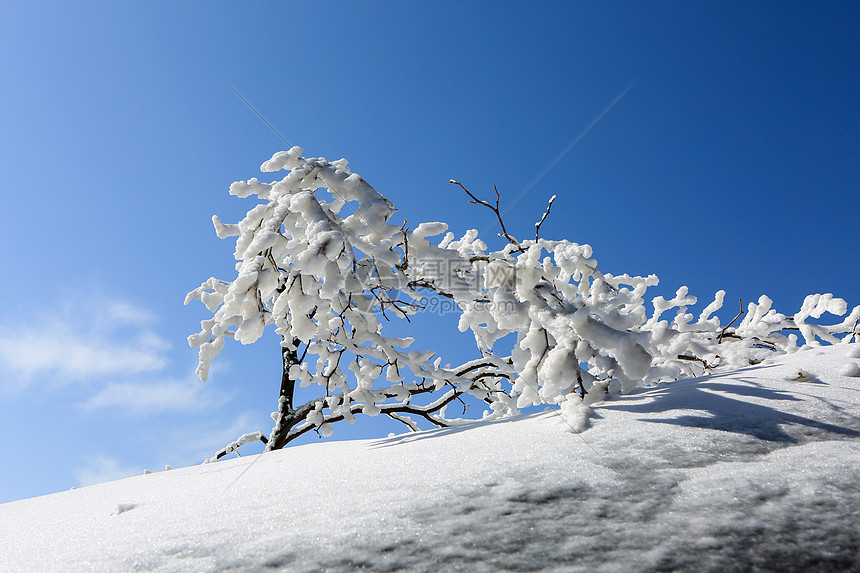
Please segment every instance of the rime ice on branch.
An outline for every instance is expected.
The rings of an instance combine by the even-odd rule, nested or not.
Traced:
[[[241,198],[256,197],[259,201],[237,225],[212,219],[219,238],[236,237],[237,275],[231,282],[210,278],[187,296],[186,303],[199,298],[213,314],[188,341],[199,350],[198,376],[206,381],[211,361],[231,338],[243,344],[254,343],[270,325],[281,340],[283,368],[278,409],[266,448],[277,449],[310,430],[328,436],[335,421],[355,422],[355,414],[386,415],[417,431],[420,419],[440,427],[464,422],[448,415],[448,405],[481,405],[485,419],[514,415],[521,408],[542,403],[563,405],[562,411],[576,427],[584,427],[582,417],[597,394],[686,377],[717,368],[755,363],[773,354],[798,350],[798,330],[806,346],[857,340],[860,307],[855,307],[843,322],[830,326],[806,322],[827,312],[841,316],[847,312],[846,302],[829,294],[809,296],[793,318],[775,312],[766,296],[750,306],[738,327],[722,326],[714,313],[723,306],[723,290],[695,319],[687,310],[698,302],[682,286],[671,300],[655,296],[649,316],[644,295],[659,279],[600,273],[590,246],[538,238],[549,208],[536,225],[536,240],[518,240],[503,226],[497,190],[495,207],[458,184],[476,204],[495,210],[508,243],[492,252],[473,229],[457,240],[444,223],[422,223],[413,229],[389,223],[395,206],[347,167],[347,161],[302,157],[300,147],[273,156],[260,167],[265,172],[287,171],[287,176],[270,184],[253,179],[232,183],[230,193]],[[445,297],[460,313],[459,329],[475,334],[475,359],[456,367],[444,367],[434,351],[413,348],[414,338],[387,337],[383,325],[420,312],[428,296]],[[299,405],[296,401],[296,387],[317,386],[316,398]],[[509,355],[500,355],[495,347],[500,339],[512,334],[517,339]],[[440,242],[427,239],[446,233]]]

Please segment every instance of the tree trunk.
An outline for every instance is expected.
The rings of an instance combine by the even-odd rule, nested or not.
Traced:
[[[286,445],[288,433],[293,426],[301,420],[294,407],[294,401],[295,381],[289,375],[291,367],[300,363],[298,355],[298,346],[301,342],[297,339],[293,339],[293,350],[282,345],[282,376],[279,400],[278,418],[270,436],[266,449],[267,451],[281,449]]]

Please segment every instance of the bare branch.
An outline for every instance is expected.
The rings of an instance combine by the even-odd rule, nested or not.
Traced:
[[[470,203],[483,205],[494,212],[502,228],[502,233],[498,236],[504,236],[511,244],[515,245],[520,252],[525,252],[525,251],[517,240],[508,233],[503,221],[500,209],[500,194],[495,184],[493,187],[496,193],[496,204],[494,206],[487,202],[479,199],[467,189],[459,182],[453,179],[448,182],[457,185],[467,193],[471,199]]]

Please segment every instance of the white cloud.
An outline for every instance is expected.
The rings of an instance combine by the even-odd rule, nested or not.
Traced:
[[[218,389],[212,382],[202,383],[193,372],[185,376],[167,371],[169,343],[153,329],[159,318],[143,306],[91,291],[84,295],[71,295],[36,314],[4,320],[0,325],[0,389],[19,391],[47,385],[80,384],[86,388],[86,394],[82,394],[78,405],[87,411],[111,409],[138,416],[147,416],[173,412],[196,412],[219,407],[229,398],[229,394]]]
[[[121,466],[117,460],[106,456],[99,456],[90,459],[88,467],[80,468],[76,471],[76,476],[80,486],[86,486],[129,477],[142,474],[144,470],[136,468]]]
[[[35,377],[48,377],[52,382],[64,383],[95,380],[118,374],[130,375],[161,370],[167,363],[166,353],[171,345],[148,327],[157,320],[148,310],[124,301],[111,300],[101,297],[97,300],[82,300],[78,297],[64,302],[40,315],[33,315],[5,321],[0,326],[0,369],[6,372],[5,384],[21,387],[27,386]]]
[[[228,396],[216,390],[211,383],[205,385],[193,374],[184,379],[157,381],[146,381],[122,383],[109,383],[101,390],[83,402],[82,406],[87,409],[111,408],[122,409],[137,415],[151,415],[166,412],[185,412],[196,411],[219,406],[227,400]]]
[[[34,330],[22,332],[17,335],[0,335],[0,356],[5,368],[19,374],[27,381],[37,374],[45,373],[70,381],[121,373],[136,373],[159,370],[167,364],[164,354],[166,346],[159,338],[138,339],[131,343],[123,341],[118,342],[87,335],[77,336],[61,328],[54,328],[40,332]]]
[[[146,309],[135,306],[127,302],[119,301],[111,301],[105,308],[105,314],[113,324],[136,324],[140,325],[147,324],[151,324],[157,322],[157,316]]]

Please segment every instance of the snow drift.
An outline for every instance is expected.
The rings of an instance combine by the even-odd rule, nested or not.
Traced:
[[[594,424],[586,433],[571,433],[556,409],[533,415],[373,440],[322,443],[141,476],[47,496],[0,505],[0,571],[260,571],[443,570],[496,571],[836,571],[860,571],[860,408],[858,404],[860,349],[855,343],[802,351],[730,372],[642,389],[594,406]]]

